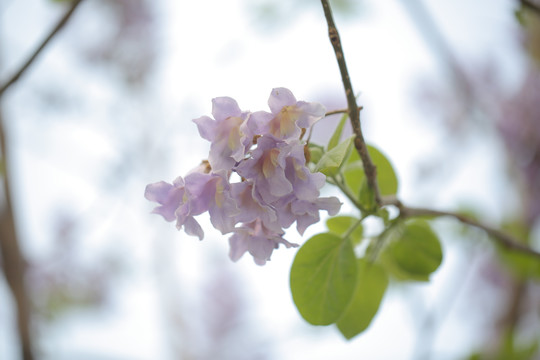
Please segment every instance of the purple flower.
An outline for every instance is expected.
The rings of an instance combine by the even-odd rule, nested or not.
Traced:
[[[175,212],[178,207],[183,203],[183,198],[185,190],[184,187],[184,181],[181,176],[174,180],[172,185],[163,181],[147,185],[145,191],[145,198],[150,201],[157,202],[161,205],[154,208],[152,213],[161,215],[165,220],[170,222],[176,219]]]
[[[257,146],[252,152],[252,157],[243,161],[238,165],[237,170],[238,174],[244,178],[254,181],[254,188],[257,193],[265,203],[271,203],[288,194],[293,191],[292,185],[285,175],[286,159],[290,146],[286,143],[277,139],[270,135],[266,135],[258,138]]]
[[[226,177],[224,172],[206,174],[206,173],[195,172],[186,176],[185,181],[189,196],[189,202],[181,206],[177,212],[177,216],[182,219],[186,216],[193,215],[198,215],[204,212],[208,211],[213,226],[224,234],[233,231],[235,224],[234,217],[240,213],[235,201],[230,194],[230,185]]]
[[[283,231],[278,221],[276,210],[270,204],[265,204],[262,200],[257,198],[257,194],[254,190],[253,182],[247,181],[243,182],[231,184],[231,192],[238,205],[238,208],[242,210],[235,218],[237,223],[249,223],[258,219],[262,222],[264,226],[276,232]]]
[[[278,248],[280,244],[284,244],[287,248],[299,246],[298,244],[290,243],[282,237],[285,232],[275,232],[265,227],[261,220],[255,220],[236,229],[233,235],[229,238],[230,250],[229,255],[232,261],[236,261],[240,259],[245,252],[249,252],[253,257],[256,264],[263,265],[269,260],[274,249]]]
[[[319,197],[319,189],[323,187],[326,181],[326,176],[320,172],[312,173],[306,165],[306,162],[304,152],[304,147],[299,141],[295,144],[291,144],[290,150],[286,160],[286,165],[285,174],[287,179],[292,185],[294,194],[298,199],[305,200],[314,200]]]
[[[300,138],[304,128],[308,129],[326,113],[321,104],[298,101],[288,89],[276,88],[272,92],[268,102],[271,113],[259,112],[251,114],[240,110],[236,101],[225,96],[213,99],[212,118],[204,116],[194,120],[202,137],[211,142],[208,161],[204,161],[183,178],[179,176],[171,185],[163,181],[146,186],[145,198],[160,203],[152,212],[162,215],[168,221],[176,221],[177,228],[203,239],[204,233],[195,216],[208,212],[213,226],[224,234],[233,232],[229,240],[231,260],[237,261],[246,251],[250,253],[257,264],[263,265],[270,259],[272,252],[282,244],[289,248],[298,246],[283,239],[284,229],[296,222],[298,232],[303,234],[307,227],[320,220],[319,212],[324,209],[331,215],[337,214],[341,205],[337,198],[319,198],[320,190],[326,179],[322,173],[312,173],[306,165],[303,143]],[[240,182],[230,184],[230,177],[234,171],[242,178]]]
[[[201,241],[204,236],[203,230],[198,223],[193,217],[189,200],[189,195],[185,188],[185,183],[183,177],[179,177],[174,180],[172,185],[163,181],[147,185],[145,192],[145,198],[151,201],[157,202],[161,205],[153,209],[152,213],[162,215],[168,221],[177,220],[176,226],[179,230],[183,227],[187,234],[199,237]]]
[[[253,113],[251,117],[248,121],[248,125],[252,131],[258,134],[271,134],[277,138],[286,140],[291,139],[299,139],[302,128],[309,129],[315,122],[324,117],[326,110],[322,104],[297,101],[291,91],[285,88],[276,88],[272,90],[268,103],[271,113],[262,111]]]
[[[323,210],[327,211],[330,216],[334,216],[340,211],[341,203],[337,197],[330,197],[318,198],[312,201],[301,200],[293,196],[288,196],[290,197],[283,198],[277,203],[275,204],[278,211],[278,215],[280,223],[284,228],[286,228],[296,221],[297,225],[297,231],[302,235],[309,226],[320,221],[319,211]]]
[[[247,148],[251,145],[252,137],[245,123],[249,114],[241,111],[237,103],[234,99],[227,97],[220,97],[212,100],[213,107],[212,112],[214,119],[207,116],[192,120],[197,124],[200,135],[205,139],[211,142],[209,157],[209,161],[211,166],[214,171],[221,170],[230,170],[235,164],[243,159]]]

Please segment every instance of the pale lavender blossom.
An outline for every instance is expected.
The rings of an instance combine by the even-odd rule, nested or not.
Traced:
[[[319,189],[323,187],[326,181],[326,176],[320,172],[312,173],[310,169],[306,166],[306,161],[304,151],[304,146],[299,141],[295,144],[291,144],[288,155],[286,159],[286,166],[285,173],[286,177],[292,185],[294,194],[298,199],[310,201],[318,198],[320,194]]]
[[[271,203],[286,195],[291,193],[293,189],[292,185],[285,175],[286,157],[290,149],[290,145],[270,135],[265,135],[257,139],[257,146],[252,152],[251,158],[247,159],[240,163],[236,169],[239,175],[246,179],[253,180],[255,190],[265,203]]]
[[[145,192],[146,199],[159,203],[160,205],[153,209],[152,213],[162,215],[168,221],[172,221],[176,220],[176,226],[179,230],[183,227],[187,234],[199,237],[200,241],[204,238],[204,233],[200,225],[193,217],[194,214],[191,210],[191,205],[189,201],[190,197],[185,187],[185,182],[182,177],[178,177],[174,181],[172,185],[163,181],[147,185]]]
[[[213,226],[224,234],[233,231],[235,224],[234,217],[240,213],[235,201],[230,194],[230,185],[226,177],[224,172],[212,173],[207,174],[205,173],[195,172],[186,176],[185,182],[190,198],[185,211],[186,214],[198,215],[208,211]],[[183,205],[177,212],[178,217],[184,216]]]
[[[286,140],[291,139],[298,139],[301,134],[302,128],[308,129],[317,121],[325,116],[326,109],[322,104],[310,102],[297,101],[291,91],[285,88],[274,88],[272,91],[268,101],[271,113],[261,111],[253,113],[248,121],[248,125],[251,130],[259,134],[271,134],[277,138]]]
[[[202,137],[211,142],[208,161],[204,161],[183,178],[179,176],[171,185],[163,181],[146,186],[146,199],[160,203],[152,212],[162,215],[167,221],[176,221],[177,228],[203,239],[204,233],[195,216],[208,212],[213,226],[224,234],[233,232],[229,240],[231,260],[237,261],[246,251],[250,253],[257,264],[263,265],[269,260],[274,250],[282,244],[289,248],[299,246],[283,239],[284,230],[295,222],[298,233],[303,234],[307,227],[320,220],[319,211],[324,210],[334,216],[342,205],[336,197],[320,198],[320,191],[326,179],[322,173],[312,173],[306,165],[304,150],[305,143],[301,141],[301,135],[325,114],[325,108],[320,104],[297,101],[291,92],[283,87],[272,90],[268,103],[272,113],[263,112],[251,113],[241,111],[236,101],[227,97],[213,98],[212,117],[204,116],[194,120]],[[231,176],[235,171],[242,181],[230,184]]]
[[[324,210],[331,216],[336,215],[339,211],[342,204],[337,197],[326,197],[318,198],[312,201],[300,200],[293,195],[280,199],[275,205],[278,210],[279,208],[278,214],[279,220],[281,225],[286,228],[296,221],[296,227],[298,232],[302,235],[309,226],[320,221],[319,211]]]
[[[243,210],[235,217],[236,223],[249,223],[258,219],[262,222],[264,226],[276,232],[283,231],[278,221],[276,210],[270,205],[265,203],[259,198],[254,190],[253,183],[250,181],[243,181],[243,182],[231,184],[231,193],[236,201],[239,209]]]
[[[227,97],[219,97],[212,100],[213,105],[212,110],[213,119],[207,116],[192,120],[197,124],[200,135],[205,139],[211,142],[209,157],[208,159],[213,170],[230,170],[235,164],[243,159],[247,148],[251,145],[253,135],[249,131],[245,122],[249,116],[249,113],[241,111],[237,103],[234,99]]]
[[[232,261],[236,261],[240,259],[245,252],[249,252],[253,257],[256,264],[263,265],[269,261],[274,249],[278,248],[280,244],[284,244],[287,248],[294,247],[298,247],[298,244],[290,243],[282,237],[285,232],[275,232],[265,227],[261,221],[257,219],[251,223],[245,224],[235,230],[234,234],[229,238],[230,250],[229,255]]]
[[[145,191],[145,198],[150,201],[156,202],[161,205],[156,207],[152,210],[152,213],[161,215],[165,220],[170,222],[176,220],[175,211],[183,202],[183,198],[185,190],[184,187],[184,181],[182,177],[177,177],[172,184],[162,181],[147,185]]]

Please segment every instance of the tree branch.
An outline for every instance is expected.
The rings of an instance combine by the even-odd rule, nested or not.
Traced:
[[[15,220],[9,175],[10,161],[6,134],[0,107],[0,145],[1,157],[0,176],[5,200],[0,205],[0,253],[2,269],[16,306],[17,327],[19,336],[22,360],[30,360],[34,358],[33,351],[32,330],[30,301],[25,282],[26,266],[26,261],[20,247],[15,224]],[[16,83],[55,36],[64,26],[82,0],[74,0],[66,13],[43,41],[13,76],[0,86],[0,98],[9,87]]]
[[[484,231],[494,239],[498,244],[507,249],[533,256],[540,259],[540,252],[533,249],[522,243],[517,239],[510,235],[498,229],[489,226],[466,216],[453,212],[436,210],[427,208],[418,208],[405,206],[397,199],[383,201],[383,205],[394,205],[400,210],[400,216],[406,217],[450,217],[470,226],[475,227]]]
[[[371,159],[362,132],[360,121],[360,113],[352,87],[338,31],[335,25],[331,9],[328,0],[321,0],[325,16],[328,26],[329,39],[333,47],[338,64],[347,99],[348,109],[349,116],[355,137],[354,145],[362,161],[368,185],[374,193],[376,202],[379,206],[381,203],[380,193],[376,179],[376,168]]]
[[[540,5],[530,0],[520,0],[520,3],[523,7],[533,11],[534,12],[538,15],[540,16]]]
[[[0,174],[4,196],[4,201],[0,205],[0,261],[5,278],[13,297],[16,309],[17,326],[20,344],[22,359],[27,360],[33,359],[33,349],[31,331],[31,320],[30,303],[25,282],[26,262],[19,245],[15,224],[10,185],[8,174],[9,166],[9,160],[1,110],[0,108],[0,147],[2,164]]]
[[[6,90],[12,85],[22,76],[43,50],[54,37],[64,26],[67,22],[77,7],[83,0],[74,0],[72,3],[70,8],[48,35],[38,47],[27,60],[26,62],[22,64],[18,71],[4,84],[0,86],[0,98]]]

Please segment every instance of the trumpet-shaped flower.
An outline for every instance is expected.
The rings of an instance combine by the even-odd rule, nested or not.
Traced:
[[[230,170],[235,164],[243,159],[245,154],[246,148],[251,145],[252,136],[249,136],[249,130],[245,122],[250,114],[241,111],[237,103],[234,99],[227,97],[219,97],[212,100],[213,107],[212,112],[214,119],[207,116],[192,120],[197,124],[200,135],[205,139],[211,142],[209,157],[208,159],[213,170]]]
[[[224,234],[233,231],[235,225],[234,216],[238,215],[240,211],[230,193],[230,185],[223,172],[206,174],[206,173],[195,172],[187,175],[185,179],[186,187],[190,196],[189,209],[185,213],[197,215],[207,211],[209,212],[211,221],[213,226]],[[178,216],[184,212],[181,207],[178,211]]]
[[[275,88],[272,91],[268,101],[271,113],[261,111],[253,113],[248,122],[249,127],[255,132],[262,134],[271,134],[277,138],[286,140],[291,139],[297,139],[300,137],[302,128],[307,129],[311,127],[314,123],[324,117],[326,109],[322,104],[302,101],[297,101],[291,91],[285,88]]]
[[[281,210],[278,213],[280,223],[282,227],[287,228],[296,221],[297,231],[302,235],[309,226],[320,221],[319,211],[323,210],[327,211],[330,216],[336,215],[338,213],[342,203],[335,197],[329,197],[317,198],[311,201],[301,200],[292,195],[281,199],[274,205]]]
[[[325,175],[321,173],[312,173],[306,165],[306,161],[304,151],[304,147],[299,141],[295,144],[291,144],[290,150],[286,160],[285,176],[292,186],[294,195],[299,199],[310,201],[319,197],[319,189],[323,187],[326,181]]]
[[[179,230],[183,227],[187,234],[199,237],[200,241],[204,238],[204,233],[200,225],[193,217],[195,214],[191,210],[191,205],[189,201],[190,197],[185,187],[185,183],[183,177],[179,177],[174,180],[173,185],[162,181],[147,185],[145,192],[145,198],[151,201],[157,202],[161,205],[156,207],[152,212],[163,216],[168,221],[172,221],[176,220],[176,226]]]
[[[249,252],[253,257],[256,264],[263,265],[269,261],[274,249],[278,248],[280,243],[289,248],[298,246],[298,244],[290,243],[282,237],[285,232],[276,232],[265,227],[261,220],[258,219],[250,223],[246,224],[236,229],[235,233],[229,238],[230,249],[229,256],[234,261],[239,260],[245,252]]]
[[[288,194],[293,191],[292,185],[285,175],[286,157],[290,149],[290,145],[270,135],[265,135],[257,139],[257,146],[252,152],[251,158],[244,161],[238,165],[237,170],[238,174],[246,179],[251,179],[254,183],[254,189],[265,203],[271,203]]]

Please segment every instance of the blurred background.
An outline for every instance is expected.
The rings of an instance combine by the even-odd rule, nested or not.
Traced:
[[[33,347],[35,359],[354,359],[539,359],[540,266],[526,258],[499,252],[482,232],[443,219],[434,222],[444,246],[445,260],[429,284],[393,283],[369,330],[348,342],[333,327],[310,327],[298,315],[289,292],[288,275],[296,249],[278,249],[266,266],[258,267],[248,255],[235,264],[228,259],[228,241],[204,219],[206,238],[201,242],[184,234],[158,216],[149,214],[154,205],[144,199],[145,184],[182,176],[206,157],[210,145],[199,137],[192,119],[211,114],[211,98],[233,96],[244,110],[267,110],[266,103],[272,87],[287,87],[301,100],[322,102],[329,110],[345,108],[346,102],[320,3],[313,0],[199,0],[83,0],[65,25],[21,78],[0,95],[2,150],[2,266],[5,276],[0,279],[0,359],[23,359],[18,323],[29,325],[24,345]],[[400,179],[399,197],[407,204],[445,210],[464,211],[490,225],[505,229],[533,247],[540,248],[540,4],[514,0],[402,1],[336,0],[332,2],[353,84],[364,109],[361,114],[366,140],[380,148],[392,161]],[[1,0],[0,5],[0,84],[5,84],[73,4],[64,0]],[[324,144],[338,119],[329,117],[316,124],[313,141]],[[286,239],[300,243],[324,227],[322,223],[313,226],[302,239],[292,230]]]

